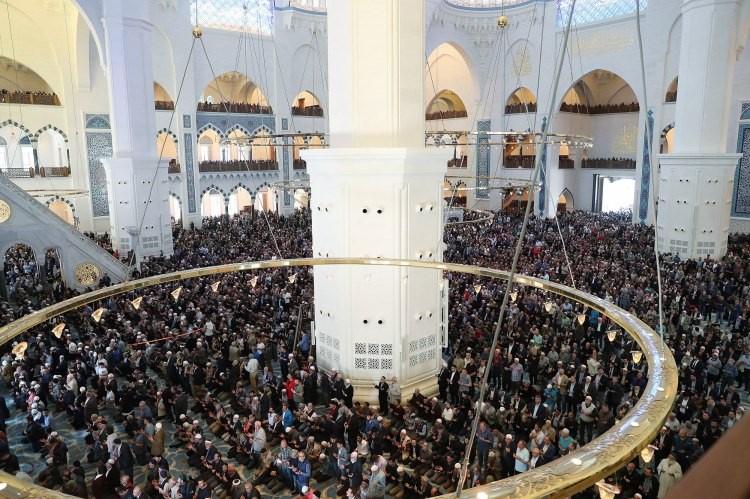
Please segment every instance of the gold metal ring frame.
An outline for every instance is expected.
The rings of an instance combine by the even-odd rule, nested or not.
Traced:
[[[678,386],[678,373],[674,358],[655,332],[635,316],[602,299],[567,286],[522,275],[515,275],[515,282],[569,298],[601,312],[633,337],[643,352],[648,365],[648,382],[640,399],[626,416],[605,433],[579,449],[546,465],[512,477],[463,491],[461,497],[472,498],[481,492],[489,497],[565,497],[581,491],[614,472],[640,453],[655,437],[671,410]],[[505,271],[449,263],[402,260],[355,258],[312,258],[239,263],[187,270],[126,282],[78,296],[30,314],[0,329],[0,346],[33,327],[69,311],[98,300],[160,284],[187,279],[242,271],[322,265],[372,265],[422,268],[469,274],[481,277],[509,280],[509,273]],[[0,484],[8,483],[2,494],[6,497],[62,498],[71,496],[52,491],[0,471]],[[442,497],[455,497],[451,494]]]

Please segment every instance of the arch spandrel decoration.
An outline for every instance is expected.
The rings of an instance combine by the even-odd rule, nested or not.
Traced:
[[[642,396],[629,413],[605,433],[577,450],[546,465],[513,477],[463,491],[460,497],[473,498],[480,492],[492,497],[566,497],[585,489],[639,455],[641,450],[654,439],[671,410],[678,386],[678,372],[674,358],[656,333],[635,316],[600,298],[563,285],[517,274],[513,280],[520,285],[538,288],[578,302],[605,314],[634,339],[643,352],[648,365],[649,379]],[[49,319],[92,302],[120,294],[174,281],[241,271],[321,265],[376,265],[432,269],[506,280],[510,277],[507,272],[493,269],[435,262],[357,258],[318,258],[248,262],[193,269],[131,281],[100,289],[73,298],[30,314],[0,329],[0,345]],[[27,498],[38,492],[43,497],[70,497],[23,482],[1,471],[0,480],[7,482],[12,491],[29,491]],[[448,499],[456,495],[442,496]]]
[[[10,219],[12,212],[10,205],[5,201],[0,199],[0,223],[4,223]]]

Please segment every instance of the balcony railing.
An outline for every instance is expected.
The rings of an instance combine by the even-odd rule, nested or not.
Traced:
[[[57,95],[43,92],[18,91],[10,92],[4,89],[0,93],[0,103],[28,104],[39,105],[60,106],[60,102]]]
[[[226,112],[240,114],[273,114],[272,106],[263,106],[258,104],[240,103],[229,102],[227,103],[217,103],[213,104],[207,103],[198,103],[197,111],[202,112]]]
[[[293,164],[293,169],[296,170],[301,170],[306,169],[306,161],[302,159],[294,159]]]
[[[505,114],[533,113],[537,112],[537,104],[538,103],[534,102],[524,104],[522,103],[510,104],[505,106]]]
[[[636,169],[636,160],[625,158],[591,158],[582,160],[582,168],[595,169]]]
[[[559,169],[573,169],[574,167],[574,161],[573,159],[566,156],[560,156],[559,159]]]
[[[253,160],[249,161],[204,161],[199,163],[199,173],[226,172],[260,171],[278,170],[278,162],[274,160]]]
[[[175,174],[180,173],[181,170],[180,163],[173,159],[169,162],[168,170],[168,174]]]
[[[562,112],[566,112],[582,114],[610,114],[623,113],[638,112],[640,109],[638,102],[627,104],[623,103],[619,104],[613,104],[590,106],[579,104],[572,104],[562,103],[560,110]]]
[[[503,167],[507,168],[534,168],[535,164],[535,156],[505,156]]]
[[[34,178],[35,175],[34,168],[0,168],[0,173],[6,177],[11,178]]]
[[[40,177],[68,177],[70,174],[70,167],[40,167],[39,171]]]
[[[467,110],[454,110],[452,111],[441,111],[430,113],[426,113],[425,118],[428,121],[445,119],[464,118],[468,117]]]
[[[156,100],[155,103],[155,110],[174,110],[174,102],[172,101],[166,101]]]
[[[291,114],[295,116],[321,117],[325,116],[324,115],[323,110],[318,104],[313,106],[307,106],[301,108],[297,106],[293,106],[291,110]]]
[[[452,158],[452,159],[448,161],[448,168],[466,168],[467,166],[467,156],[463,156],[456,158]]]

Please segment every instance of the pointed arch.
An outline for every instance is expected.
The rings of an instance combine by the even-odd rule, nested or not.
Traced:
[[[564,203],[565,205],[565,210],[568,212],[575,210],[575,200],[573,194],[566,186],[560,194],[558,198],[558,206]]]
[[[454,91],[447,89],[443,89],[435,95],[427,106],[426,115],[427,120],[459,118],[464,118],[468,116],[466,106],[460,96]]]
[[[202,133],[209,129],[215,132],[221,139],[225,139],[226,138],[226,134],[218,127],[211,123],[207,123],[199,129],[197,131],[197,136],[200,137]]]
[[[68,138],[64,131],[55,126],[48,124],[41,128],[32,136],[32,140],[38,140],[40,135],[47,130],[51,130],[60,134],[64,138],[65,144],[69,142]]]
[[[617,73],[604,69],[595,69],[578,78],[563,95],[558,110],[566,112],[572,112],[584,114],[601,114],[631,112],[639,112],[639,99],[633,87]]]
[[[528,87],[522,86],[515,89],[507,98],[505,104],[505,114],[512,114],[530,112],[536,112],[537,98],[533,92]]]

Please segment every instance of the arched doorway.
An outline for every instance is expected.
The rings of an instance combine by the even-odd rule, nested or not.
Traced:
[[[427,108],[425,117],[426,121],[459,118],[464,118],[468,116],[466,107],[462,99],[452,90],[444,89],[433,97]]]
[[[53,129],[46,129],[38,136],[37,149],[39,168],[58,168],[69,167],[67,158],[68,154],[65,139],[61,133]]]
[[[169,133],[163,130],[157,137],[157,153],[162,159],[162,164],[169,164],[172,160],[176,161],[178,156],[177,153],[177,147],[173,136]]]
[[[677,101],[678,91],[678,77],[675,77],[672,81],[667,89],[665,97],[665,103],[673,103]]]
[[[226,207],[224,195],[217,189],[212,188],[206,191],[202,197],[202,217],[216,217],[223,216],[226,212]]]
[[[0,129],[0,138],[5,144],[0,147],[0,169],[9,169],[13,168],[18,169],[22,168],[27,169],[34,168],[34,151],[30,139],[26,131],[12,124],[8,124]]]
[[[575,208],[574,203],[574,199],[571,192],[566,188],[561,193],[558,200],[557,212],[562,213],[574,211]]]
[[[7,291],[10,297],[14,296],[19,300],[24,298],[28,286],[35,286],[39,281],[39,271],[36,256],[32,248],[25,244],[21,243],[17,243],[8,248],[4,255],[4,273]]]
[[[505,108],[505,114],[512,114],[532,112],[536,112],[537,99],[533,92],[529,89],[525,87],[520,87],[511,94],[506,101]]]
[[[201,133],[198,140],[199,146],[199,162],[216,161],[220,160],[220,150],[221,146],[220,144],[221,140],[218,134],[213,129],[208,129]]]
[[[228,212],[231,217],[241,213],[249,212],[252,205],[252,198],[250,192],[243,187],[238,187],[231,193],[229,197]]]
[[[68,223],[74,225],[75,221],[72,209],[67,202],[57,199],[48,204],[48,208],[57,215]]]
[[[259,211],[270,212],[276,212],[276,199],[273,191],[267,187],[262,187],[257,193],[255,198],[254,209]]]
[[[253,137],[251,143],[250,159],[252,160],[252,169],[259,170],[269,170],[276,169],[274,164],[276,160],[275,149],[269,136],[268,132],[264,130],[259,130]]]
[[[165,88],[160,84],[154,81],[154,90],[155,110],[174,110],[174,102],[172,98]]]
[[[273,114],[265,94],[256,83],[243,74],[235,71],[230,71],[217,77],[205,87],[197,108],[198,111],[256,114]]]
[[[180,222],[182,214],[182,204],[180,199],[174,194],[170,193],[169,196],[169,200],[170,216],[173,223]]]
[[[309,195],[307,191],[303,189],[297,189],[294,193],[294,206],[296,210],[301,210],[309,208]]]
[[[313,93],[306,90],[299,93],[292,104],[291,114],[297,116],[324,117],[324,112],[319,100]]]

